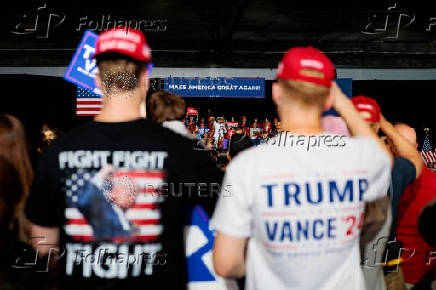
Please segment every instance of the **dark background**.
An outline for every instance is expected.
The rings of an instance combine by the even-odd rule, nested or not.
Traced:
[[[31,142],[36,142],[42,124],[47,123],[57,129],[65,131],[80,123],[92,119],[88,117],[75,117],[76,95],[76,86],[69,83],[61,78],[26,75],[0,75],[0,88],[14,88],[13,93],[4,93],[0,99],[0,112],[6,112],[16,116],[24,123]],[[436,81],[353,81],[353,95],[363,94],[375,98],[379,104],[385,117],[391,121],[402,121],[416,128],[420,145],[422,141],[423,130],[426,126],[430,128],[430,135],[435,134],[436,127],[434,121],[435,109],[431,101],[436,85]],[[275,108],[271,98],[271,81],[266,81],[265,99],[240,99],[234,98],[230,99],[204,98],[185,98],[187,105],[194,107],[199,111],[200,117],[207,117],[207,110],[210,109],[212,116],[222,115],[228,118],[234,116],[239,119],[241,115],[246,115],[250,122],[255,116],[261,120],[267,117],[271,119],[277,116]],[[152,79],[152,91],[159,89],[155,84],[160,82]]]
[[[290,47],[310,45],[321,49],[327,53],[338,67],[374,68],[436,68],[436,19],[436,0],[347,0],[325,1],[243,0],[202,1],[194,0],[177,1],[171,0],[148,1],[138,0],[112,1],[66,0],[62,1],[50,0],[16,1],[2,1],[0,12],[0,66],[67,66],[80,39],[86,29],[95,29],[100,32],[108,22],[103,23],[103,17],[123,23],[138,24],[145,33],[153,50],[154,62],[157,67],[275,67],[283,52]],[[35,26],[35,16],[40,16],[34,32],[23,32]]]

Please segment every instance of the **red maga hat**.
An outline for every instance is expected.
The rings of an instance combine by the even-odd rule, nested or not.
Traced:
[[[139,30],[135,30],[128,27],[122,27],[109,30],[101,33],[97,40],[95,53],[94,57],[106,53],[113,52],[122,54],[130,57],[136,60],[146,62],[151,62],[151,50],[147,42],[143,33]]]
[[[277,77],[279,79],[288,79],[308,82],[323,86],[330,88],[331,84],[335,77],[335,68],[333,64],[327,56],[319,50],[312,47],[298,47],[287,50],[278,66]]]
[[[356,96],[351,98],[351,100],[358,111],[363,112],[368,112],[364,118],[366,122],[379,122],[380,120],[380,108],[376,101],[372,98],[361,95],[362,96]]]
[[[198,115],[198,111],[194,108],[192,107],[188,107],[187,110],[187,115]]]

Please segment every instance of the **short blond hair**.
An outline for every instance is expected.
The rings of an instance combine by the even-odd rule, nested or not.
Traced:
[[[312,83],[303,81],[291,80],[279,79],[278,83],[281,87],[286,97],[292,98],[297,100],[305,105],[312,106],[324,106],[327,97],[330,91],[330,88]]]

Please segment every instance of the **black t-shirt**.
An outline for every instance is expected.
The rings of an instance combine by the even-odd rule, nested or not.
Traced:
[[[391,176],[392,181],[390,190],[392,191],[392,200],[391,198],[393,220],[391,230],[391,237],[394,237],[396,229],[396,222],[400,199],[403,193],[407,186],[415,180],[416,176],[416,169],[413,163],[407,159],[400,157],[395,157],[394,160]]]
[[[41,158],[25,209],[27,217],[33,224],[60,228],[60,271],[63,275],[61,288],[82,289],[127,289],[185,289],[187,280],[183,238],[184,216],[186,207],[195,203],[211,203],[210,186],[197,186],[201,183],[220,182],[219,170],[199,168],[199,164],[205,167],[205,161],[200,159],[187,140],[147,120],[139,119],[131,122],[113,123],[90,122],[74,129],[57,140],[46,150]]]

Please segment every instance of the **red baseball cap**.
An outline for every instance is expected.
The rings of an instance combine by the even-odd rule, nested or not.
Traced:
[[[287,79],[303,81],[312,83],[330,88],[331,84],[335,77],[335,68],[333,64],[327,56],[319,50],[312,47],[298,47],[287,50],[278,66],[277,77],[279,79]]]
[[[368,112],[364,118],[366,122],[379,122],[380,120],[380,108],[376,101],[373,99],[362,95],[360,96],[356,96],[351,98],[351,100],[358,111],[363,112]]]
[[[112,29],[101,33],[97,40],[96,46],[95,53],[94,57],[105,53],[114,52],[126,55],[136,60],[146,62],[151,62],[151,50],[147,42],[143,33],[139,30],[135,30],[128,27],[120,27],[118,28]]]

